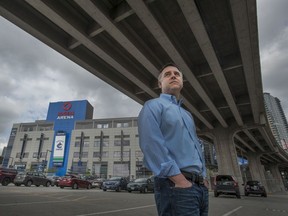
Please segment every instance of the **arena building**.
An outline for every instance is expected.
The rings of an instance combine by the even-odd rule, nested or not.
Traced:
[[[103,178],[108,178],[112,176],[124,176],[132,178],[136,178],[142,176],[149,176],[153,174],[143,166],[143,155],[140,149],[138,134],[137,117],[100,119],[93,119],[93,107],[86,99],[79,101],[54,102],[50,103],[46,120],[37,120],[31,123],[18,123],[13,125],[7,147],[3,162],[3,166],[26,170],[38,170],[48,172],[52,172],[59,176],[62,176],[69,172],[96,175]],[[205,160],[210,164],[214,157],[209,153]],[[212,145],[204,145],[206,153],[212,151],[208,150]]]

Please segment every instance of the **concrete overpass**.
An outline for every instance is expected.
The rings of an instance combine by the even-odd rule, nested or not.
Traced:
[[[185,101],[184,106],[192,112],[195,119],[199,136],[215,144],[220,173],[234,174],[240,180],[242,176],[237,159],[237,155],[246,157],[249,161],[249,167],[253,179],[266,179],[264,169],[269,169],[275,179],[280,179],[279,169],[284,171],[288,164],[288,155],[277,145],[269,127],[265,112],[261,76],[258,36],[256,0],[139,0],[63,0],[59,1],[47,0],[0,0],[0,12],[2,16],[13,23],[106,82],[141,104],[151,98],[158,97],[160,90],[157,85],[158,72],[162,65],[171,61],[175,62],[180,68],[184,75],[184,89],[182,95]]]

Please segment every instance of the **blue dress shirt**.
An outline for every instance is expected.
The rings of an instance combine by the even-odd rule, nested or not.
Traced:
[[[181,107],[182,101],[177,101],[176,97],[168,94],[161,94],[159,98],[150,100],[145,103],[138,117],[138,126],[140,147],[144,155],[144,164],[149,169],[157,176],[162,177],[168,177],[180,174],[180,169],[189,172],[196,172],[206,177],[206,173],[205,162],[202,149],[196,134],[196,129],[192,115],[187,111]]]

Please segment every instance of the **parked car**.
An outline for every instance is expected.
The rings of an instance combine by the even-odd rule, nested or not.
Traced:
[[[92,184],[92,188],[97,188],[102,189],[103,182],[106,180],[103,178],[95,178],[97,179],[90,180],[91,184]]]
[[[264,197],[267,197],[267,193],[264,186],[258,181],[247,181],[244,185],[245,196],[249,196],[249,194],[253,194],[260,195]]]
[[[57,186],[58,188],[58,182],[59,184],[60,177],[55,175],[54,173],[48,173],[47,172],[46,177],[51,180],[51,186]]]
[[[17,170],[16,169],[12,169],[3,167],[0,167],[0,182],[3,186],[7,186],[9,183],[13,182],[17,174]]]
[[[53,177],[54,181],[54,185],[58,187],[59,187],[59,182],[61,179],[61,177],[57,176],[55,176]]]
[[[92,188],[92,185],[90,181],[86,180],[86,178],[85,176],[81,176],[73,174],[67,174],[59,180],[58,186],[62,189],[65,187],[71,187],[73,189],[85,188],[90,189]]]
[[[133,191],[139,191],[141,193],[148,193],[146,192],[150,191],[154,192],[154,178],[152,177],[148,178],[140,178],[136,179],[131,182],[129,182],[127,186],[127,190],[130,194]]]
[[[17,174],[14,180],[14,184],[17,186],[21,186],[19,185],[23,184],[28,187],[29,187],[32,185],[34,185],[38,187],[41,185],[48,187],[51,185],[51,180],[46,177],[43,173],[37,172],[22,172]]]
[[[236,195],[236,197],[240,199],[241,198],[240,194],[239,185],[235,177],[231,175],[217,175],[214,180],[214,196],[217,197],[222,194],[229,195]]]
[[[102,187],[103,191],[112,190],[114,190],[118,192],[122,190],[126,190],[127,188],[128,180],[124,177],[111,177],[111,178],[103,182],[103,183]]]

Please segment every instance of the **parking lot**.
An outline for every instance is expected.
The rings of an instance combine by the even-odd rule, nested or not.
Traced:
[[[10,216],[23,215],[35,216],[56,215],[66,216],[105,215],[126,216],[156,215],[156,208],[154,202],[153,193],[142,194],[138,193],[129,193],[125,191],[117,192],[110,191],[104,192],[98,189],[90,189],[92,190],[82,189],[74,190],[70,188],[61,189],[57,187],[33,187],[35,186],[27,187],[23,186],[17,187],[11,184],[5,187],[0,185],[0,209],[1,215]]]
[[[0,215],[11,216],[37,216],[59,216],[85,216],[100,215],[123,216],[157,216],[156,207],[154,201],[154,193],[145,193],[121,191],[122,192],[108,191],[104,192],[98,189],[80,189],[74,190],[70,188],[61,189],[58,187],[34,187],[36,186],[27,187],[23,186],[17,187],[10,183],[8,186],[0,186]],[[261,216],[283,216],[288,215],[288,208],[287,206],[288,196],[286,192],[278,194],[268,194],[267,198],[256,196],[241,196],[241,199],[237,199],[236,196],[225,196],[214,197],[211,191],[209,199],[209,216],[230,216],[234,215]]]

